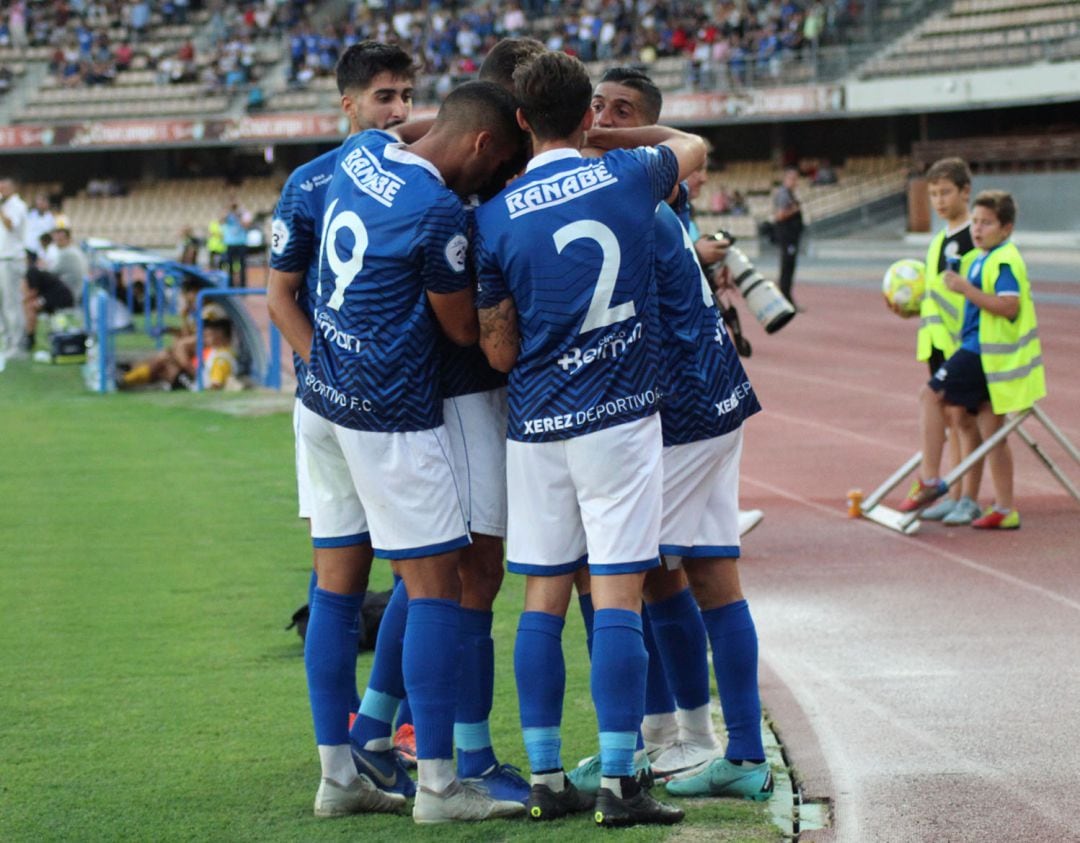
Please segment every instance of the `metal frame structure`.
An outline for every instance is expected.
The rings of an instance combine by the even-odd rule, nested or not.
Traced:
[[[1034,417],[1074,460],[1080,466],[1080,452],[1037,404],[1028,409],[1012,415],[1003,426],[949,472],[943,479],[950,488],[994,447],[1011,433],[1015,431],[1022,441],[1029,446],[1040,460],[1073,498],[1080,504],[1080,492],[1074,484],[1021,425],[1030,418]],[[914,455],[892,474],[870,495],[861,502],[859,509],[862,516],[878,524],[908,535],[915,534],[919,528],[919,510],[903,513],[881,504],[882,499],[904,481],[920,464],[922,455],[920,451]]]

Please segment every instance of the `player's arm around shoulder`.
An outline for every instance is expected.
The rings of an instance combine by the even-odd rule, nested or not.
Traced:
[[[587,134],[587,145],[606,151],[619,148],[625,149],[641,146],[666,146],[674,153],[679,166],[679,175],[677,181],[681,181],[704,165],[707,155],[706,143],[702,137],[666,126],[655,125],[635,128],[591,128]]]

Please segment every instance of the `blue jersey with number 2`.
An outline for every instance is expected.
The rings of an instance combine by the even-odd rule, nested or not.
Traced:
[[[427,293],[452,293],[471,286],[466,266],[468,245],[463,204],[446,186],[435,167],[380,131],[367,131],[349,138],[340,149],[321,220],[321,240],[311,359],[303,401],[311,410],[342,426],[365,431],[400,432],[430,429],[443,423],[438,385],[437,326]]]
[[[657,410],[659,335],[654,267],[655,206],[672,192],[678,177],[678,161],[669,147],[615,150],[598,159],[585,159],[570,149],[540,154],[521,177],[478,210],[476,251],[479,307],[491,307],[512,296],[518,313],[521,349],[509,379],[509,438],[532,443],[570,438],[643,418]]]

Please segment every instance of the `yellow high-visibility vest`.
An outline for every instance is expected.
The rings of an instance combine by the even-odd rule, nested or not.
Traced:
[[[994,413],[999,415],[1024,410],[1046,395],[1045,377],[1035,311],[1025,264],[1016,246],[1010,241],[992,250],[986,258],[981,271],[980,286],[984,293],[995,295],[994,286],[1003,264],[1008,264],[1017,280],[1019,288],[1019,309],[1016,318],[1011,320],[984,311],[980,313],[979,337],[981,358]]]
[[[939,349],[947,359],[959,348],[965,300],[961,294],[950,291],[943,282],[943,272],[937,271],[946,234],[943,228],[931,241],[926,257],[924,281],[925,289],[920,309],[920,324],[917,336],[917,360],[925,361],[930,359],[933,347]],[[966,277],[967,269],[979,253],[976,249],[961,257],[960,273]]]

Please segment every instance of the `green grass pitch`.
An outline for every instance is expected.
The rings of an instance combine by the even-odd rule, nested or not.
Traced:
[[[251,396],[147,393],[103,396],[84,392],[78,369],[14,361],[0,375],[0,577],[0,841],[295,841],[334,840],[547,841],[605,834],[584,817],[551,824],[508,822],[419,828],[407,817],[357,817],[331,821],[313,819],[311,808],[318,775],[299,639],[282,627],[305,596],[311,555],[305,524],[296,518],[291,418],[283,412],[245,416],[211,410],[251,405]],[[680,828],[617,831],[620,840],[776,840],[779,836],[763,806],[731,800],[687,802],[688,819]],[[510,575],[496,607],[497,686],[492,729],[501,760],[525,767],[512,670],[512,641],[521,604],[522,580]],[[588,665],[580,616],[572,605],[565,638],[568,684],[564,723],[564,759],[568,765],[595,751],[595,720],[588,691]],[[377,561],[371,587],[384,589],[390,583],[389,565]],[[371,662],[367,653],[357,669],[362,683]]]

